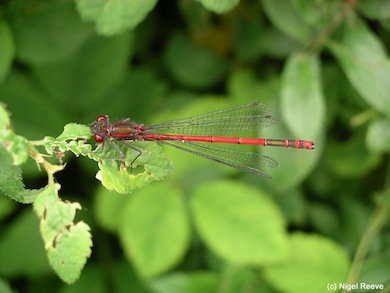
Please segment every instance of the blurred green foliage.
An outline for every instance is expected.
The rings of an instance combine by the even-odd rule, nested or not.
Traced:
[[[147,292],[151,293],[234,292],[327,292],[327,285],[360,282],[390,285],[389,181],[390,117],[390,63],[387,51],[390,45],[390,6],[387,0],[306,1],[302,0],[180,0],[176,1],[134,0],[109,1],[93,0],[13,0],[0,2],[0,192],[7,196],[0,197],[0,292],[43,292]],[[267,103],[281,121],[277,126],[261,130],[258,137],[308,139],[317,142],[314,151],[268,148],[257,150],[279,161],[279,168],[266,170],[274,179],[266,180],[172,149],[164,148],[164,154],[174,162],[175,172],[159,147],[136,143],[145,153],[133,175],[127,170],[119,171],[115,161],[99,163],[100,170],[96,178],[98,154],[90,154],[91,146],[83,141],[91,137],[87,128],[73,123],[88,124],[98,115],[107,114],[113,119],[129,118],[145,124],[194,115],[256,101]],[[127,196],[108,191],[127,183],[140,188]],[[34,204],[35,216],[30,206],[16,205],[12,200]],[[73,158],[71,153],[92,158]],[[109,148],[103,156],[116,151]],[[69,151],[64,158],[58,155]]]

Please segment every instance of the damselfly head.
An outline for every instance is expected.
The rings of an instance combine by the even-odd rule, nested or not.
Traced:
[[[106,115],[102,115],[97,117],[95,121],[89,124],[87,124],[90,128],[93,135],[95,141],[99,143],[103,142],[109,133],[108,134],[109,128],[109,123],[108,116]]]

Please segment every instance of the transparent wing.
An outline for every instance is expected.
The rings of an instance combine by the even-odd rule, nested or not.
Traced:
[[[199,156],[208,159],[224,164],[242,171],[251,173],[266,178],[271,179],[271,176],[259,169],[262,167],[269,167],[271,168],[278,167],[278,163],[271,158],[254,152],[232,149],[219,146],[214,144],[204,143],[199,143],[184,141],[160,141],[159,142],[176,148]]]
[[[154,125],[146,126],[146,131],[160,132],[189,135],[222,136],[253,131],[273,125],[278,123],[279,119],[271,115],[269,106],[259,102],[255,102],[253,103],[225,109],[188,118],[173,120]]]

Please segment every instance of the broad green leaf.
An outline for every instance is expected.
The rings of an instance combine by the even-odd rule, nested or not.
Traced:
[[[47,186],[40,194],[37,198],[34,203],[34,208],[39,217],[42,218],[40,226],[42,236],[44,240],[45,244],[45,248],[47,249],[55,245],[54,241],[59,233],[61,233],[61,230],[72,225],[77,209],[81,209],[80,203],[74,203],[64,202],[58,199],[57,193],[59,188],[59,186]]]
[[[306,24],[293,5],[292,1],[276,0],[263,0],[262,3],[266,14],[273,24],[280,30],[289,36],[293,38],[302,42],[306,41],[310,38],[311,32],[310,25]]]
[[[210,249],[227,261],[239,264],[262,265],[277,262],[283,260],[286,256],[287,252],[286,241],[286,236],[283,224],[283,220],[276,207],[268,198],[267,195],[258,190],[249,187],[243,184],[235,183],[228,181],[219,181],[214,183],[204,184],[196,189],[192,197],[191,207],[194,215],[195,226],[202,239]]]
[[[22,176],[20,167],[14,165],[12,156],[5,149],[1,143],[0,146],[0,189],[4,194],[8,196],[12,199],[18,202],[23,203],[32,203],[37,195],[38,190],[30,190],[24,189],[24,185],[22,180]]]
[[[296,0],[292,0],[293,4],[296,9],[300,15],[305,21],[305,22],[310,24],[316,27],[324,27],[335,19],[335,15],[344,9],[345,2],[341,1],[314,1]]]
[[[44,241],[50,264],[55,271],[62,280],[68,283],[73,283],[79,278],[81,271],[91,253],[92,240],[89,226],[82,221],[74,223],[75,214],[77,209],[81,209],[80,203],[74,203],[61,201],[58,196],[59,184],[49,185],[41,191],[34,203],[34,210],[40,218],[40,229],[42,237]]]
[[[383,119],[377,119],[371,122],[368,127],[366,139],[366,144],[368,149],[374,152],[390,152],[390,120],[381,118]]]
[[[13,221],[9,222],[8,225],[2,227],[0,242],[0,257],[1,261],[0,270],[0,275],[10,278],[14,278],[27,277],[31,278],[41,276],[50,273],[51,270],[44,251],[42,239],[39,234],[39,223],[37,218],[30,208],[29,209],[25,209],[19,213],[13,215]]]
[[[91,132],[89,127],[88,126],[74,123],[71,123],[64,126],[64,130],[57,138],[57,140],[74,140],[79,138],[83,138],[88,139],[91,137]]]
[[[319,61],[316,55],[308,55],[304,53],[297,53],[290,56],[283,73],[281,89],[281,112],[282,118],[293,135],[300,139],[314,140],[319,137],[325,121],[325,104],[321,86],[321,78],[320,74]]]
[[[197,272],[193,273],[176,273],[155,279],[149,283],[149,287],[156,293],[213,293],[218,292],[219,276],[214,272]]]
[[[23,72],[14,69],[9,75],[5,84],[0,87],[0,100],[7,105],[7,110],[11,113],[13,118],[12,125],[16,132],[29,139],[36,140],[40,139],[46,135],[55,134],[60,133],[69,118],[66,117],[69,113],[63,109],[63,104],[54,103],[52,97],[50,96],[38,86],[31,76]]]
[[[390,61],[381,42],[366,26],[358,17],[351,14],[347,20],[344,29],[341,41],[333,41],[328,43],[330,49],[337,59],[347,76],[350,82],[368,104],[385,115],[390,115],[390,101],[389,97],[390,87]]]
[[[138,25],[156,5],[157,0],[108,0],[110,1],[102,0],[77,0],[76,2],[78,11],[85,21],[94,21],[96,25],[96,29],[98,33],[107,36],[109,36],[120,33],[128,29],[131,29]]]
[[[105,147],[107,149],[102,154],[94,153],[87,154],[88,156],[93,158],[99,162],[100,171],[97,173],[96,178],[101,181],[106,188],[123,194],[130,193],[136,189],[146,185],[153,181],[158,181],[169,175],[173,170],[172,162],[166,158],[160,146],[152,142],[127,142],[133,147],[142,151],[142,154],[134,161],[138,154],[136,151],[126,146],[121,146],[121,150],[124,154],[124,158],[121,160],[128,165],[118,164],[117,160],[120,155],[116,149],[111,145],[107,143]],[[144,169],[139,171],[138,167]]]
[[[111,232],[117,232],[118,229],[121,222],[121,218],[122,212],[129,198],[128,196],[111,191],[108,190],[102,186],[100,186],[95,193],[95,197],[94,212],[96,219],[100,226],[107,230]]]
[[[390,2],[386,0],[372,0],[368,1],[361,1],[357,2],[357,6],[360,12],[367,17],[372,19],[381,20],[388,20],[390,17]]]
[[[0,292],[5,293],[11,293],[15,292],[13,291],[8,283],[9,282],[7,282],[1,278],[0,279]]]
[[[167,68],[171,74],[177,81],[186,86],[201,89],[209,87],[215,84],[221,80],[227,71],[227,64],[224,59],[209,49],[207,48],[198,47],[194,44],[185,36],[180,34],[175,34],[170,40],[166,48],[164,57]]]
[[[127,202],[122,212],[122,220],[119,231],[122,244],[128,258],[131,259],[138,273],[145,278],[149,278],[162,273],[171,268],[179,262],[183,256],[187,248],[189,240],[189,226],[185,208],[182,200],[180,191],[167,185],[159,184],[155,183],[132,195],[131,199]]]
[[[60,105],[67,105],[68,112],[73,112],[80,113],[80,109],[88,108],[88,115],[95,110],[98,104],[99,112],[110,100],[103,100],[123,78],[126,71],[127,61],[131,52],[132,38],[132,34],[123,34],[111,38],[97,37],[90,38],[78,51],[69,58],[54,63],[38,65],[34,66],[33,73],[53,99]],[[74,119],[81,119],[75,115]]]
[[[327,292],[327,284],[332,283],[338,284],[344,282],[348,272],[349,260],[347,255],[343,248],[329,239],[320,236],[312,235],[306,235],[302,233],[293,233],[290,238],[289,245],[290,257],[283,262],[277,265],[264,268],[264,276],[274,287],[283,292],[290,293],[304,292],[317,293]]]
[[[8,74],[9,73],[14,56],[15,52],[15,46],[13,38],[12,33],[8,24],[8,23],[3,20],[0,20],[0,76],[0,84],[3,83]]]
[[[201,2],[204,6],[207,9],[217,13],[223,13],[228,11],[234,8],[239,2],[239,0],[201,0]]]
[[[29,0],[11,1],[7,11],[14,36],[16,45],[16,54],[19,59],[29,63],[39,64],[53,62],[63,59],[75,52],[85,41],[92,33],[91,27],[83,23],[77,13],[72,1],[50,0],[39,1],[39,5],[32,7]]]
[[[53,246],[48,248],[48,257],[51,265],[62,280],[70,284],[75,282],[79,277],[88,257],[91,255],[91,249],[92,243],[90,229],[88,225],[81,221],[73,225],[70,226],[62,232],[54,239]]]

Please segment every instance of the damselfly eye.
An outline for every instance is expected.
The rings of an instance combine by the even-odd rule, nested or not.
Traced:
[[[107,115],[101,115],[96,118],[96,122],[98,122],[102,120],[107,120],[108,119]]]
[[[97,134],[94,134],[93,136],[95,141],[98,143],[100,143],[104,141],[104,138],[101,136]]]

